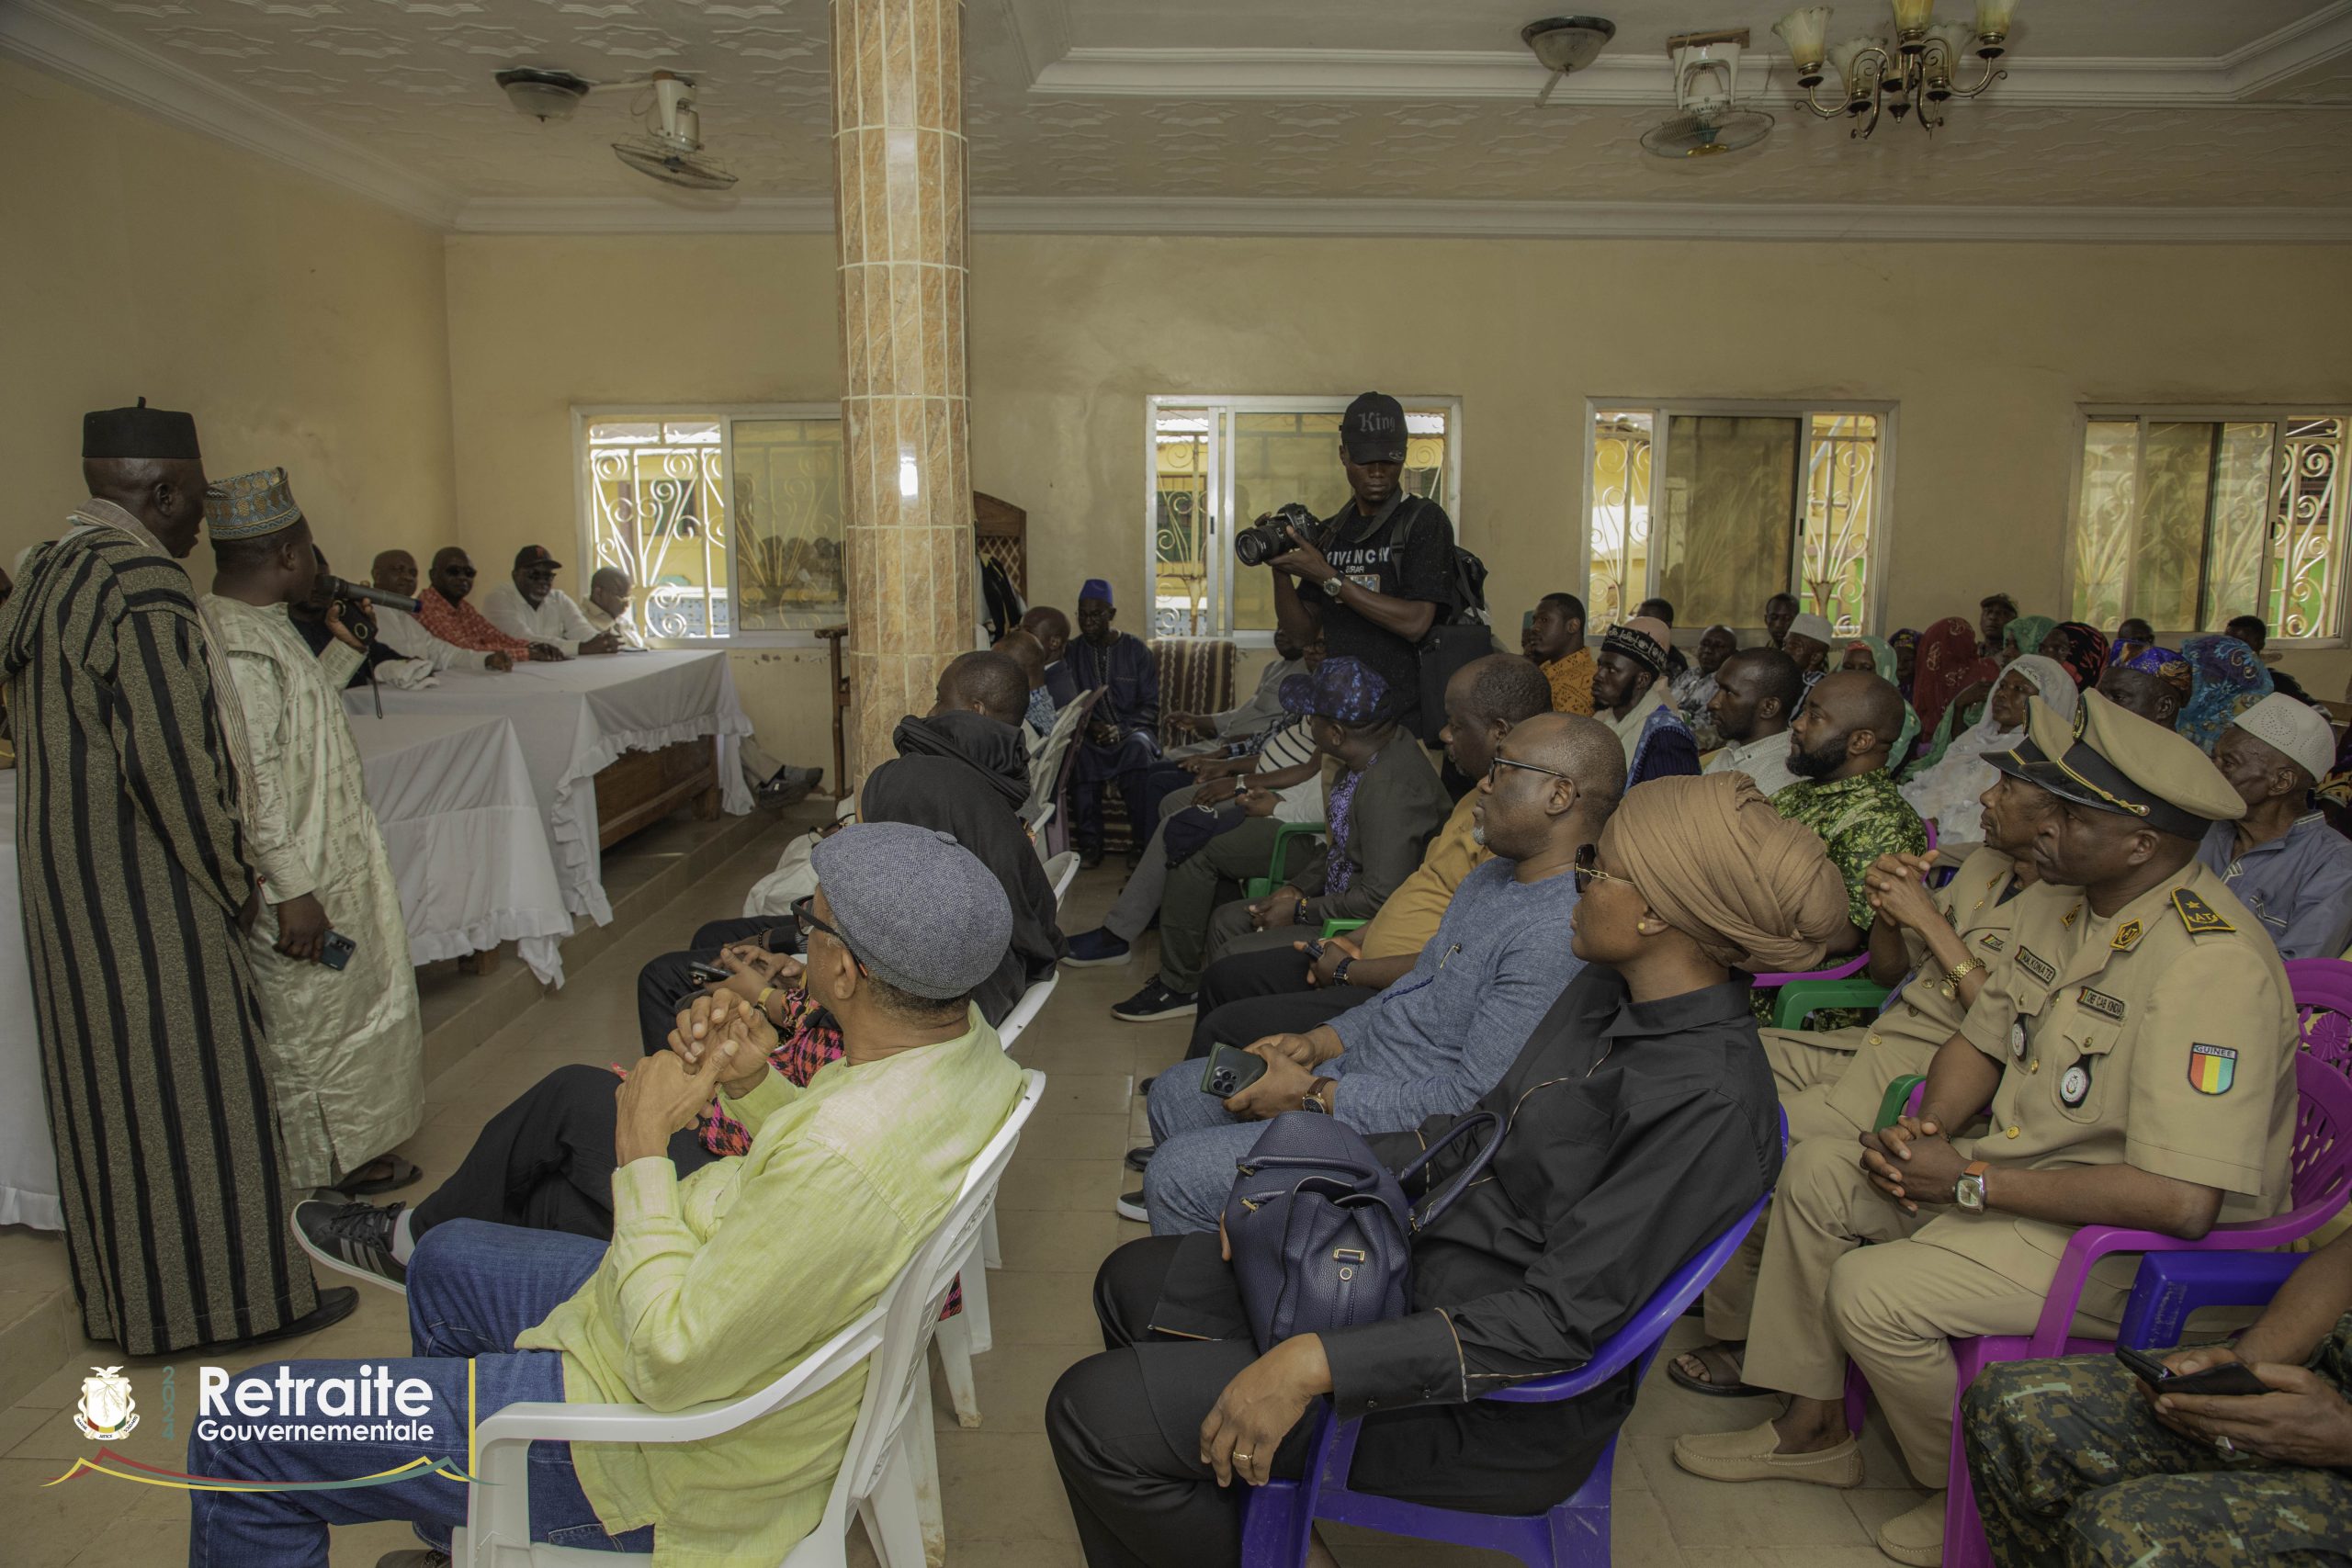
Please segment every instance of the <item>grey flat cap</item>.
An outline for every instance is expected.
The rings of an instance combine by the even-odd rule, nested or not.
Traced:
[[[967,996],[993,972],[1011,945],[1012,915],[1001,885],[985,864],[947,833],[906,823],[855,824],[819,842],[812,854],[812,866],[844,942],[875,976],[903,993],[941,1000]]]

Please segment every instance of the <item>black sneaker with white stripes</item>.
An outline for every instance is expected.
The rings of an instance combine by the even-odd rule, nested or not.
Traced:
[[[294,1232],[305,1250],[322,1265],[405,1294],[406,1266],[393,1256],[392,1242],[397,1218],[405,1205],[398,1202],[381,1206],[360,1201],[339,1202],[313,1199],[298,1204],[291,1214]]]

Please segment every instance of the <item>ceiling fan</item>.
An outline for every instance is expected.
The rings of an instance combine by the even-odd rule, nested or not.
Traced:
[[[1737,106],[1736,92],[1739,61],[1750,41],[1747,28],[1676,36],[1667,43],[1674,70],[1678,113],[1643,135],[1640,144],[1655,156],[1682,161],[1736,152],[1761,141],[1776,123],[1770,114]]]
[[[615,154],[626,166],[673,186],[704,191],[726,190],[737,183],[737,176],[707,154],[700,135],[694,79],[664,70],[654,72],[650,78],[599,84],[568,72],[525,67],[500,71],[494,79],[518,111],[542,121],[569,119],[579,102],[592,91],[617,87],[651,87],[650,98],[640,96],[632,106],[632,115],[643,119],[640,134],[610,144]]]

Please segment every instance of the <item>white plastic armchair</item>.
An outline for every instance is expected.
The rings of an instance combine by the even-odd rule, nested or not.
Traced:
[[[972,1359],[992,1348],[992,1324],[985,1269],[1002,1267],[994,1201],[989,1201],[982,1222],[980,1252],[985,1267],[971,1272],[963,1281],[963,1311],[940,1324],[935,1340],[944,1379],[960,1425],[970,1428],[981,1424]],[[1007,1051],[1049,999],[1058,983],[1059,969],[1032,986],[999,1029],[1001,1043]]]
[[[1066,900],[1067,894],[1080,868],[1080,852],[1075,850],[1066,850],[1044,861],[1045,871],[1055,894],[1057,909]]]
[[[672,1443],[710,1440],[797,1401],[865,1365],[868,1378],[844,1457],[817,1528],[786,1553],[781,1568],[845,1568],[847,1523],[854,1506],[883,1568],[922,1568],[944,1555],[925,1353],[951,1285],[978,1257],[980,1226],[1023,1128],[1043,1096],[1045,1075],[1030,1070],[1022,1095],[1006,1121],[967,1168],[959,1194],[938,1226],[870,1310],[776,1381],[746,1397],[662,1414],[632,1404],[524,1403],[506,1406],[479,1423],[474,1457],[481,1484],[469,1487],[468,1526],[454,1535],[453,1556],[458,1568],[611,1568],[626,1555],[533,1542],[528,1514],[527,1453],[532,1441]]]

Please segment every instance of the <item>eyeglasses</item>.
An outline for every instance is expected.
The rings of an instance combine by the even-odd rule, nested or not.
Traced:
[[[856,956],[844,936],[835,928],[814,915],[812,907],[814,895],[810,894],[794,901],[790,907],[805,952],[808,937],[814,931],[822,931],[849,952],[855,962]]]
[[[1573,874],[1579,895],[1588,890],[1594,880],[1614,882],[1631,888],[1635,886],[1629,878],[1613,875],[1600,869],[1597,864],[1597,845],[1587,844],[1578,851],[1573,870]]]
[[[1497,753],[1491,760],[1487,774],[1490,783],[1498,783],[1500,771],[1505,768],[1513,768],[1544,774],[1555,778],[1572,781],[1572,775],[1565,772],[1508,758]]]

